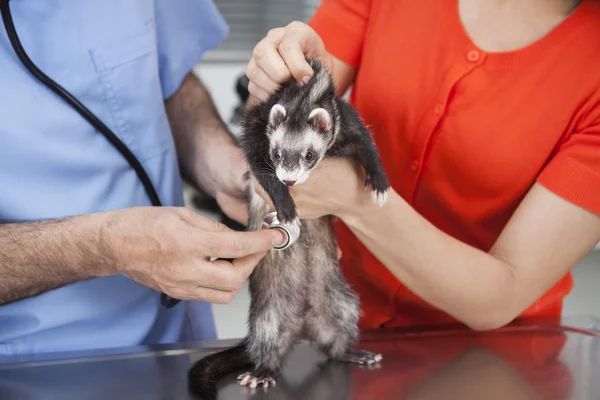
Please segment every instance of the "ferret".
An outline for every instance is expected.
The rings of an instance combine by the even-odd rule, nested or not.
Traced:
[[[190,391],[206,399],[215,398],[217,381],[224,376],[244,368],[250,369],[237,377],[241,384],[253,388],[274,386],[283,361],[291,347],[300,339],[310,339],[330,360],[360,364],[374,364],[382,361],[382,355],[351,348],[358,340],[359,299],[341,274],[338,262],[335,236],[328,217],[300,221],[288,187],[304,183],[325,157],[343,157],[352,159],[362,166],[365,172],[365,190],[370,190],[374,202],[381,206],[386,202],[389,182],[370,132],[353,107],[336,95],[334,83],[328,69],[317,60],[307,59],[315,74],[305,85],[291,79],[285,83],[262,104],[247,109],[243,122],[240,144],[249,166],[249,170],[271,198],[279,221],[284,225],[300,227],[300,235],[296,243],[287,249],[270,251],[258,264],[249,278],[251,300],[248,321],[248,334],[239,345],[200,359],[189,371]],[[273,211],[255,191],[250,179],[247,195],[249,219],[248,230],[260,230],[265,215]]]

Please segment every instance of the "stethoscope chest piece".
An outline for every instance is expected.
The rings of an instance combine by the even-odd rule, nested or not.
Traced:
[[[282,246],[272,248],[279,251],[284,250],[290,247],[299,239],[300,229],[294,229],[286,227],[280,223],[277,217],[277,212],[271,212],[264,217],[262,225],[262,229],[278,229],[283,233],[287,240]]]

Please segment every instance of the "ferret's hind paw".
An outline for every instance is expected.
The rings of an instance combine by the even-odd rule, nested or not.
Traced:
[[[371,196],[374,203],[381,207],[386,203],[388,196],[388,191],[386,190],[387,191],[372,190],[371,192]]]
[[[271,386],[276,386],[276,382],[272,377],[268,376],[255,377],[251,373],[247,372],[246,373],[239,375],[237,379],[240,381],[240,385],[249,387],[253,389],[260,385],[265,389]]]
[[[358,350],[350,349],[341,357],[341,361],[351,363],[370,366],[378,364],[383,358],[381,354],[363,350]]]

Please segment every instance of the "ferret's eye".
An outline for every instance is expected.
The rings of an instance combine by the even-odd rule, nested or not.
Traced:
[[[314,156],[312,152],[308,151],[305,156],[305,160],[307,161],[311,161],[312,160]]]
[[[273,154],[274,159],[278,160],[282,157],[281,156],[278,150],[275,150]]]

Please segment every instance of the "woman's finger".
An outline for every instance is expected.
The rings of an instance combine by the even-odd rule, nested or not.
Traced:
[[[287,80],[292,76],[286,64],[278,51],[280,43],[285,33],[282,29],[279,33],[267,35],[267,37],[257,44],[253,51],[253,55],[252,60],[254,60],[257,66],[263,70],[271,80],[280,83]]]
[[[262,102],[266,102],[269,97],[269,93],[268,93],[263,89],[259,87],[252,81],[250,81],[248,86],[248,90],[250,94],[261,101]]]
[[[261,67],[257,65],[255,60],[251,59],[246,70],[246,75],[250,81],[254,83],[257,87],[265,91],[269,95],[275,92],[279,88],[279,84],[270,78],[267,74]]]
[[[303,47],[303,42],[302,33],[292,33],[285,36],[281,43],[279,45],[278,50],[294,78],[299,82],[306,84],[314,72],[306,60]]]

